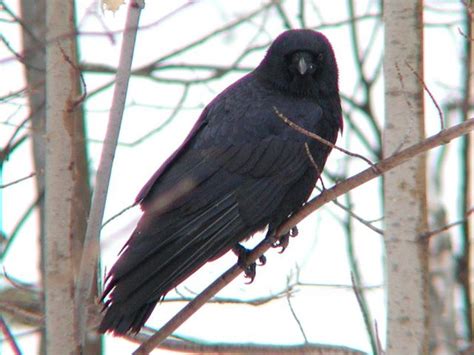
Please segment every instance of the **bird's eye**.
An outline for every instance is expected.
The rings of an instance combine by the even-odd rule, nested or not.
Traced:
[[[318,62],[322,62],[324,58],[324,57],[323,53],[319,53],[317,56],[317,58]]]

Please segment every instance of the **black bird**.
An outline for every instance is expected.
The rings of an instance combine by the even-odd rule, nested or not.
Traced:
[[[122,250],[120,257],[108,274],[103,295],[105,315],[99,327],[100,332],[110,331],[120,334],[139,331],[149,317],[158,302],[171,290],[209,261],[219,257],[231,249],[242,250],[238,243],[268,226],[267,237],[273,237],[278,227],[307,201],[330,153],[330,147],[314,140],[290,127],[276,114],[276,110],[298,125],[334,143],[342,126],[341,104],[338,89],[338,69],[332,48],[326,37],[321,33],[306,29],[285,31],[275,40],[256,69],[227,88],[207,106],[183,143],[164,163],[141,190],[136,200],[144,212],[135,230]]]

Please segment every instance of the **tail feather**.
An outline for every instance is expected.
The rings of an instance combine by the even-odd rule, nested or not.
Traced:
[[[209,239],[200,245],[196,245],[196,249],[194,249],[191,256],[188,255],[184,260],[179,262],[179,267],[175,268],[173,272],[167,275],[166,279],[160,282],[164,285],[170,285],[172,289],[190,275],[186,271],[191,270],[193,272],[202,266],[207,261],[212,258],[217,254],[223,251],[222,249],[230,249],[237,241],[230,243],[228,237],[226,241],[224,238],[214,238],[216,239]],[[227,231],[237,233],[241,227],[241,223],[236,216],[231,222],[220,229],[216,231],[216,236],[218,232],[221,235],[228,236],[222,232]],[[208,253],[210,249],[213,253]],[[179,260],[177,257],[175,260]]]
[[[109,305],[106,313],[98,329],[101,334],[111,330],[115,333],[120,334],[125,334],[129,332],[134,333],[138,333],[153,311],[158,301],[142,305],[135,313],[126,313],[122,311],[123,305],[114,303]]]
[[[142,263],[144,259],[156,254],[161,250],[166,248],[166,244],[178,241],[184,243],[204,225],[210,222],[217,217],[236,202],[234,193],[224,193],[225,189],[221,187],[215,189],[212,184],[208,183],[199,187],[193,194],[196,200],[182,206],[182,208],[157,216],[151,211],[146,210],[139,222],[137,227],[124,248],[122,255],[127,257],[121,256],[110,272],[119,278]],[[226,181],[225,185],[234,183],[231,179],[219,178]],[[207,199],[207,203],[203,204],[203,199]],[[213,196],[212,200],[209,196]]]
[[[130,243],[108,275],[108,283],[103,296],[109,298],[105,304],[106,313],[99,328],[99,332],[113,331],[117,333],[137,332],[144,325],[157,303],[168,292],[206,263],[212,256],[223,253],[250,232],[240,216],[237,202],[234,196],[230,194],[223,197],[217,202],[194,214],[189,216],[177,226],[173,226],[171,231],[162,230],[152,235],[147,235],[144,230],[139,239],[152,239],[153,244],[158,246],[144,259],[142,254],[140,260],[133,260],[135,243]]]

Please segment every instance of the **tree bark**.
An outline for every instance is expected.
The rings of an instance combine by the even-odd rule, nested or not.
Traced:
[[[46,49],[46,130],[45,189],[45,213],[44,280],[46,339],[46,350],[48,354],[79,354],[77,319],[74,301],[74,263],[73,250],[74,242],[78,237],[77,233],[78,213],[79,208],[75,193],[77,187],[75,183],[79,168],[76,159],[75,141],[77,141],[76,112],[79,103],[79,92],[77,82],[78,70],[74,63],[76,56],[74,37],[74,3],[57,0],[50,0],[46,5],[47,39],[49,43]]]
[[[23,56],[26,80],[28,90],[26,91],[29,104],[29,112],[32,130],[31,136],[33,151],[33,161],[36,174],[35,178],[38,197],[42,195],[44,191],[45,149],[45,104],[46,94],[45,90],[46,60],[45,48],[46,38],[46,0],[39,0],[32,2],[28,0],[21,0],[20,4],[21,8],[21,18],[24,24],[22,28]],[[40,269],[44,270],[43,262],[44,248],[44,198],[40,198],[37,206],[39,218],[40,260]],[[41,332],[41,340],[40,344],[41,354],[45,354],[45,332],[43,328]]]
[[[23,58],[25,66],[25,75],[28,88],[27,92],[29,104],[32,129],[33,155],[36,174],[36,184],[39,197],[43,194],[45,185],[44,177],[45,171],[45,156],[46,146],[45,137],[46,63],[46,0],[39,0],[33,3],[27,0],[21,0],[22,35],[23,45]],[[72,148],[74,165],[74,210],[72,249],[76,275],[79,265],[83,241],[87,224],[91,195],[89,181],[84,123],[84,112],[81,105],[77,105],[71,113],[73,128],[73,144]],[[39,216],[41,253],[40,261],[43,265],[44,257],[44,199],[40,199],[38,206]],[[88,336],[86,342],[84,351],[89,354],[97,354],[101,352],[101,336]],[[76,66],[78,62],[77,49],[77,39],[75,35],[70,35],[70,40],[73,55],[69,58],[72,66]],[[81,91],[80,74],[77,70],[75,75],[71,76],[71,84],[75,86],[77,96]],[[94,284],[93,292],[88,303],[95,303],[97,289]],[[70,25],[69,34],[75,33],[75,20]],[[44,341],[41,341],[41,352],[45,354]],[[41,269],[45,270],[42,264]]]
[[[427,230],[425,156],[420,155],[386,174],[384,181],[385,231],[387,258],[388,298],[388,335],[387,354],[428,354],[428,276],[427,242],[420,240],[419,236]],[[401,149],[424,139],[423,100],[423,88],[417,77],[423,78],[422,0],[387,0],[384,4],[385,38],[385,55],[384,62],[386,115],[383,148],[383,153],[385,157]]]

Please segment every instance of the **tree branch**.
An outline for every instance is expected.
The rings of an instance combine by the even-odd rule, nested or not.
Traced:
[[[24,177],[17,179],[8,183],[7,183],[0,185],[0,189],[3,189],[21,182],[31,178],[35,176],[36,174],[36,172],[33,172],[28,175]]]
[[[117,75],[110,115],[99,166],[96,178],[96,182],[93,197],[82,254],[78,279],[75,292],[75,299],[79,324],[79,337],[81,344],[84,344],[87,318],[87,305],[97,265],[97,258],[99,251],[99,233],[101,228],[110,176],[121,124],[125,103],[128,84],[133,57],[133,53],[141,10],[144,6],[144,0],[133,0],[129,5]]]
[[[6,339],[7,344],[9,344],[13,354],[17,355],[21,355],[22,353],[15,339],[15,338],[10,329],[4,320],[3,316],[0,316],[0,330],[4,335],[5,341]]]
[[[405,162],[414,157],[436,147],[449,142],[453,139],[458,137],[474,129],[474,118],[471,119],[445,130],[433,136],[407,148],[375,164],[376,169],[369,168],[324,191],[318,196],[310,201],[300,210],[291,217],[277,229],[276,235],[283,235],[309,215],[328,202],[400,165]],[[209,286],[191,302],[179,312],[156,333],[138,348],[134,353],[135,355],[144,354],[148,354],[201,307],[212,297],[241,273],[243,268],[236,264],[230,268]],[[248,264],[254,262],[270,248],[272,243],[267,240],[263,240],[249,254],[246,260]]]

